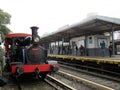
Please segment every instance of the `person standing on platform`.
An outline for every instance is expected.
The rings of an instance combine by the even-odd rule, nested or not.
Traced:
[[[58,46],[58,55],[60,55],[60,46]]]
[[[78,49],[77,44],[76,46],[76,55],[77,57]]]
[[[82,57],[84,54],[84,48],[82,44],[80,47],[80,53]]]
[[[102,57],[104,57],[106,53],[105,50],[105,42],[103,40],[101,44],[100,42],[100,44],[102,51]]]
[[[110,41],[109,50],[109,55],[111,58],[112,54],[112,43]]]

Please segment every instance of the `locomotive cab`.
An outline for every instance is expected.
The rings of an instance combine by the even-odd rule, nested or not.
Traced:
[[[21,64],[25,63],[25,58],[26,60],[25,54],[25,50],[30,44],[30,42],[31,38],[30,40],[31,35],[30,34],[26,34],[20,33],[22,34],[18,33],[20,34],[16,33],[18,34],[11,34],[7,35],[6,39],[5,40],[5,49],[6,53],[5,51],[6,63],[6,67],[8,68],[5,68],[6,70],[11,71],[11,66],[10,68],[11,64],[21,63]],[[28,37],[30,38],[27,38]]]

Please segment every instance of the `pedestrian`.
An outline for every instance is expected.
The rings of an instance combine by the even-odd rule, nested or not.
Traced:
[[[65,46],[62,46],[62,54],[64,55],[66,53],[65,48]]]
[[[67,46],[67,56],[69,53],[69,46]]]
[[[82,57],[84,54],[84,48],[82,44],[80,47],[80,53]]]
[[[78,49],[77,44],[76,46],[76,55],[77,57]]]
[[[60,55],[60,46],[58,46],[58,55]]]
[[[109,50],[109,55],[111,58],[112,54],[112,43],[110,41]]]
[[[102,51],[102,57],[104,57],[106,53],[105,50],[105,42],[103,40],[100,44]]]

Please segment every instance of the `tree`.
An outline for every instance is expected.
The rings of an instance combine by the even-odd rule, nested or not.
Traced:
[[[10,24],[10,20],[11,16],[6,12],[4,12],[4,11],[0,9],[0,36],[2,37],[0,37],[3,42],[5,38],[5,37],[9,32],[10,34],[10,30],[11,29],[7,28],[7,26],[5,25]],[[3,67],[3,65],[4,57],[5,53],[4,49],[0,46],[0,69],[2,64]],[[2,43],[0,40],[0,45]]]
[[[3,55],[4,57],[5,53],[4,49],[0,46],[0,64],[1,62],[4,58]]]
[[[0,25],[5,25],[3,24],[7,25],[5,24],[10,24],[10,20],[11,16],[6,12],[4,12],[4,11],[0,9]]]
[[[12,31],[10,29],[3,25],[1,25],[1,27],[0,32],[2,41],[4,41],[6,35],[10,33]]]
[[[10,24],[10,20],[11,16],[6,12],[4,12],[4,11],[0,9],[0,32],[2,40],[3,42],[4,40],[6,35],[12,31],[5,25]]]

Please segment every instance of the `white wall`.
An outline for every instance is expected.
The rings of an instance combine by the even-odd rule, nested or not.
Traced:
[[[78,47],[79,49],[80,45],[83,45],[84,47],[84,43],[85,37],[83,36],[81,37],[72,38],[70,41],[71,46],[73,41],[74,43],[75,41],[75,43]]]
[[[87,36],[87,40],[86,45],[87,43],[87,48],[100,48],[99,45],[99,43],[103,40],[105,40],[106,46],[108,48],[110,41],[110,36],[98,35],[89,35],[91,36]],[[83,47],[85,43],[84,44],[85,38],[85,36],[80,37],[72,38],[70,41],[71,46],[73,41],[74,43],[75,41],[75,43],[79,48],[82,43]]]

